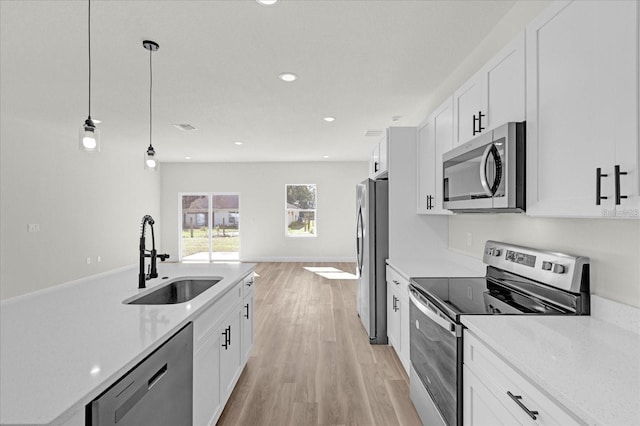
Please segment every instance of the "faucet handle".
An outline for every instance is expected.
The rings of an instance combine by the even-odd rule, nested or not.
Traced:
[[[167,259],[171,257],[170,256],[169,254],[160,254],[156,256],[163,262]]]

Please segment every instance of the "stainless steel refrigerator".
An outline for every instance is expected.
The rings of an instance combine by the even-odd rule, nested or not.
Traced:
[[[387,344],[386,289],[385,267],[388,254],[388,181],[368,179],[357,185],[357,212],[356,248],[357,262],[356,274],[358,278],[357,301],[357,312],[372,344]]]

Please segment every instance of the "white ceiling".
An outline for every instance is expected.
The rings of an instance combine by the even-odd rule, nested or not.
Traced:
[[[366,129],[383,129],[391,125],[417,125],[429,111],[423,111],[431,94],[513,5],[514,1],[282,0],[273,6],[262,6],[251,0],[219,1],[158,1],[92,0],[93,117],[101,119],[102,151],[121,144],[140,144],[141,157],[149,141],[149,53],[141,46],[144,39],[155,40],[161,48],[153,54],[153,142],[161,161],[184,161],[188,155],[195,161],[366,161],[375,138],[363,136]],[[51,142],[77,146],[78,130],[87,115],[87,1],[0,1],[2,116],[24,120],[29,119],[61,136]],[[286,71],[297,73],[299,80],[285,84],[277,76]],[[180,131],[171,125],[175,123],[189,123],[198,129],[191,132]],[[332,124],[321,119],[328,115],[337,117]],[[403,117],[394,123],[391,116]]]

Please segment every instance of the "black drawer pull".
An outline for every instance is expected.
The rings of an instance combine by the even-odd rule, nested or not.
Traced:
[[[625,195],[621,195],[620,192],[620,176],[623,175],[627,175],[627,172],[622,172],[620,171],[620,167],[619,165],[615,165],[615,198],[616,202],[615,203],[616,205],[620,205],[621,201],[621,199],[624,199],[629,198]]]
[[[539,411],[532,411],[521,402],[522,396],[512,394],[509,390],[507,393],[510,398],[517,403],[519,407],[523,410],[534,420],[538,418],[535,416],[539,415]]]
[[[605,196],[601,196],[601,178],[604,177],[608,177],[608,174],[604,174],[601,172],[601,168],[597,168],[596,171],[596,205],[601,205],[601,201],[602,199],[606,199],[609,197]]]

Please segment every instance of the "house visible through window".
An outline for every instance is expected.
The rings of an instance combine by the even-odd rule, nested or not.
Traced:
[[[181,194],[180,247],[180,260],[187,261],[206,261],[239,260],[240,236],[240,217],[239,194],[218,194],[204,193],[202,194]]]
[[[316,211],[317,201],[315,184],[286,184],[286,191],[285,214],[286,235],[292,237],[313,237],[317,236],[317,222]]]

